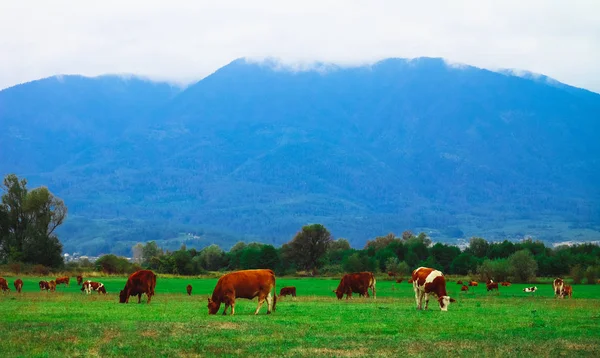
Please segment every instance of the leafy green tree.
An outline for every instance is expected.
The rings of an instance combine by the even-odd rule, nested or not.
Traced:
[[[465,275],[471,272],[475,272],[476,269],[479,262],[477,258],[469,251],[464,251],[453,260],[450,266],[450,273],[455,274]]]
[[[450,266],[454,259],[461,253],[459,248],[455,246],[437,243],[431,247],[429,251],[434,260],[438,263],[441,268],[442,272],[449,272]]]
[[[36,188],[30,191],[26,187],[27,183],[25,179],[19,180],[15,174],[10,174],[5,177],[1,188],[4,192],[0,206],[0,261],[19,261],[27,263],[36,263],[55,267],[62,266],[63,262],[62,255],[62,245],[54,232],[64,221],[67,215],[67,209],[62,200],[56,197],[45,187]]]
[[[194,273],[194,267],[191,254],[187,250],[183,250],[179,250],[172,253],[173,267],[173,272],[171,273],[182,275],[190,275]]]
[[[472,253],[475,257],[481,258],[485,258],[487,255],[487,253],[489,246],[488,242],[484,239],[482,238],[474,237],[470,239],[469,246],[467,250]]]
[[[259,260],[258,258],[259,263],[258,268],[262,268],[276,270],[279,266],[280,262],[278,253],[276,249],[271,245],[265,245],[260,249]]]
[[[403,261],[399,263],[398,268],[398,274],[402,276],[404,276],[411,275],[412,271],[408,264],[405,262]]]
[[[515,253],[508,258],[508,262],[511,268],[511,275],[516,282],[530,282],[535,279],[537,270],[538,268],[537,263],[529,250],[523,249]]]
[[[373,240],[368,240],[365,246],[365,249],[373,248],[376,251],[382,250],[395,241],[401,242],[401,240],[397,239],[393,233],[389,233],[389,234],[385,236],[377,237]]]
[[[573,266],[571,270],[570,275],[572,279],[574,284],[581,284],[582,281],[585,275],[585,271],[582,266],[578,264],[578,265]]]
[[[503,259],[491,260],[487,259],[482,262],[482,264],[477,268],[477,272],[483,282],[489,279],[493,280],[497,282],[506,281],[511,273],[511,268],[509,264],[507,259]]]
[[[159,248],[155,241],[151,241],[146,243],[143,247],[142,252],[143,262],[145,263],[149,263],[153,258],[157,258],[161,256],[163,253],[162,249]]]
[[[386,262],[386,268],[385,266],[387,272],[392,272],[390,273],[398,274],[399,272],[399,268],[400,262],[397,257],[389,257]]]
[[[297,233],[290,243],[291,251],[291,255],[290,259],[295,263],[298,268],[308,270],[313,270],[319,266],[321,258],[323,257],[332,241],[331,233],[321,224],[313,224],[304,226],[301,231]]]
[[[225,254],[221,248],[217,245],[213,244],[205,248],[201,251],[199,255],[200,259],[200,263],[205,270],[215,271],[221,269],[225,263]]]
[[[587,284],[595,284],[597,283],[599,268],[594,266],[589,266],[586,270],[584,274],[585,278],[586,278]]]
[[[96,264],[97,268],[106,273],[111,274],[120,274],[127,273],[131,265],[124,257],[118,257],[112,254],[102,256],[96,260]]]

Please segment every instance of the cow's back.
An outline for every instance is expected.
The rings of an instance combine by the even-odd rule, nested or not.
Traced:
[[[257,296],[261,292],[270,292],[275,286],[275,275],[272,270],[264,269],[259,270],[247,270],[232,272],[221,277],[218,281],[212,296],[222,297],[224,295],[234,293],[236,298],[244,298],[251,299]]]
[[[141,270],[132,274],[128,279],[125,287],[129,290],[130,294],[134,294],[145,293],[149,295],[154,295],[154,292],[156,284],[156,276],[153,271],[147,270]]]

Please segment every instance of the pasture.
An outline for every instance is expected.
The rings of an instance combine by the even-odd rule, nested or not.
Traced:
[[[448,282],[448,292],[459,301],[450,305],[448,312],[440,312],[436,300],[431,300],[429,311],[416,311],[412,284],[377,280],[377,300],[355,297],[351,300],[337,300],[332,292],[340,280],[312,278],[277,278],[277,290],[285,286],[297,286],[298,298],[287,297],[278,299],[276,313],[267,316],[264,304],[260,316],[253,316],[257,301],[237,300],[235,316],[222,316],[223,305],[218,315],[207,315],[207,298],[216,284],[216,279],[178,278],[165,278],[158,275],[156,295],[150,305],[137,303],[137,299],[132,297],[129,304],[118,304],[118,293],[125,285],[126,277],[98,278],[107,287],[108,296],[82,294],[73,277],[69,288],[60,286],[55,293],[40,292],[37,283],[41,278],[24,277],[23,294],[17,294],[12,285],[15,277],[6,277],[12,290],[11,294],[0,294],[0,353],[2,357],[31,356],[49,357],[76,356],[210,356],[216,355],[325,357],[430,355],[467,356],[600,356],[600,285],[575,285],[573,299],[556,300],[550,284],[536,284],[539,290],[534,295],[521,292],[526,285],[515,285],[500,288],[500,293],[487,293],[484,286],[475,287],[474,292],[459,293],[461,286]],[[188,283],[193,285],[193,296],[187,296],[184,289]]]

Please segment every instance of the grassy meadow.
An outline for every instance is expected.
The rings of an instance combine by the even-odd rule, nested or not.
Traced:
[[[118,303],[118,293],[126,281],[126,277],[107,277],[96,279],[106,284],[108,296],[82,294],[73,277],[70,288],[60,286],[55,293],[40,292],[37,283],[41,278],[25,277],[23,294],[17,294],[12,285],[15,277],[6,277],[12,290],[10,294],[0,294],[0,357],[119,356],[212,356],[216,355],[263,356],[297,356],[318,357],[383,356],[396,357],[402,355],[429,356],[442,354],[448,356],[600,356],[600,285],[575,285],[573,299],[554,300],[550,284],[537,284],[539,291],[533,295],[522,292],[523,284],[500,288],[500,293],[487,293],[484,286],[476,287],[473,293],[459,293],[459,285],[448,283],[449,293],[459,301],[450,305],[448,312],[441,312],[432,299],[429,311],[416,311],[412,284],[377,280],[377,300],[355,297],[351,300],[337,300],[332,292],[339,280],[314,278],[278,278],[276,287],[297,286],[298,298],[279,298],[275,314],[266,315],[266,303],[259,316],[253,316],[257,301],[237,300],[235,316],[222,316],[223,304],[218,315],[207,315],[207,298],[216,284],[216,279],[166,278],[158,275],[156,295],[150,305],[137,303],[133,296],[127,305]],[[192,296],[185,295],[185,285],[193,284]]]

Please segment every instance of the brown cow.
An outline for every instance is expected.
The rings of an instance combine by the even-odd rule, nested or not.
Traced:
[[[566,298],[568,296],[570,298],[572,298],[572,286],[568,285],[565,284],[563,288],[562,294],[563,298]]]
[[[407,283],[412,284],[413,283],[413,279],[408,279]]]
[[[389,277],[395,277],[396,275],[396,273],[389,271],[387,272],[389,273],[387,273]]]
[[[92,293],[90,292],[92,291],[96,291],[99,295],[100,293],[107,294],[106,289],[103,283],[98,282],[94,282],[89,280],[85,282],[82,285],[81,291],[83,292],[84,291],[88,294]]]
[[[291,295],[292,297],[296,297],[296,287],[292,286],[287,286],[289,287],[283,287],[280,291],[279,297],[280,296],[284,296]]]
[[[511,283],[507,281],[503,281],[505,282],[501,282],[501,286],[505,286],[507,287],[511,285]]]
[[[191,296],[192,292],[192,288],[191,284],[188,284],[186,287],[187,294]]]
[[[398,280],[397,278],[396,283],[400,283],[404,281],[403,280],[402,278],[399,279]]]
[[[447,311],[448,307],[451,302],[456,302],[454,299],[447,295],[445,279],[441,271],[430,268],[420,267],[413,271],[412,276],[416,302],[418,311],[422,309],[422,305],[423,297],[425,300],[425,309],[428,309],[429,294],[432,294],[438,297],[438,302],[442,311]]]
[[[220,307],[221,303],[226,304],[222,315],[225,315],[228,307],[231,306],[231,315],[234,315],[235,307],[235,298],[241,298],[252,299],[258,296],[258,306],[254,314],[258,314],[261,307],[265,300],[267,301],[267,315],[276,310],[275,309],[277,297],[275,289],[276,285],[274,272],[269,269],[258,269],[254,270],[245,270],[232,272],[221,277],[218,281],[213,291],[211,298],[208,298],[208,314],[216,314]],[[273,290],[273,296],[270,294]]]
[[[371,297],[369,295],[368,289],[371,288],[373,293],[373,298],[376,298],[376,288],[375,290],[376,281],[375,276],[370,272],[361,272],[357,273],[352,273],[344,275],[341,280],[336,290],[333,291],[336,295],[338,299],[342,299],[343,295],[346,294],[346,299],[351,298],[353,293],[359,293],[360,297],[361,296]]]
[[[458,280],[457,283],[457,284],[462,285],[463,285],[463,281],[462,280]]]
[[[78,286],[82,284],[83,280],[83,276],[82,275],[78,275],[77,277],[76,275],[77,284]]]
[[[494,290],[499,291],[498,284],[497,282],[489,282],[491,283],[487,283],[486,286],[488,292]]]
[[[50,292],[54,292],[56,290],[56,286],[57,286],[55,281],[53,280],[52,280],[48,282],[48,284]]]
[[[18,279],[14,281],[14,286],[17,292],[17,293],[21,293],[23,285],[23,281],[20,279]]]
[[[145,293],[148,298],[147,303],[151,303],[151,297],[155,294],[156,276],[151,270],[140,270],[130,275],[123,290],[120,291],[119,298],[119,303],[128,303],[130,296],[138,295],[138,303],[141,303],[141,296]]]
[[[564,298],[563,292],[564,286],[564,281],[560,278],[556,278],[553,282],[552,287],[553,285],[553,290],[555,294],[555,298]]]
[[[41,291],[46,290],[47,292],[50,288],[49,283],[48,281],[39,281],[39,286]]]
[[[5,278],[0,277],[0,289],[4,292],[6,291],[10,292],[10,287],[9,289],[8,284]]]
[[[67,288],[69,286],[70,278],[67,276],[63,277],[60,277],[56,278],[55,283],[56,281],[56,285],[62,284],[66,284]]]
[[[461,287],[461,291],[463,291],[467,292],[469,289],[469,287],[465,285],[462,285]]]
[[[478,282],[474,281],[470,281],[468,285],[469,286],[473,286],[471,287],[478,286]]]

